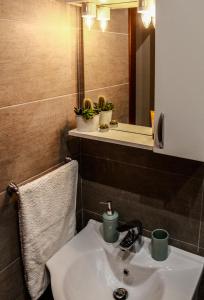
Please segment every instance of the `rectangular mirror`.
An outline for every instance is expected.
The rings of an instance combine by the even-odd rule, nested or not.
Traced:
[[[84,79],[84,85],[85,97],[91,98],[94,102],[98,102],[98,97],[103,96],[109,102],[114,103],[113,118],[124,125],[117,128],[120,130],[134,131],[134,127],[124,124],[130,124],[151,127],[151,122],[150,111],[154,109],[154,101],[155,47],[155,31],[152,23],[145,29],[144,23],[147,27],[149,20],[141,20],[141,14],[137,13],[137,8],[124,8],[122,9],[111,9],[110,20],[105,31],[101,31],[101,25],[99,21],[95,21],[91,29],[87,29],[87,24],[83,24]],[[147,129],[141,130],[141,134],[152,134],[152,131]]]

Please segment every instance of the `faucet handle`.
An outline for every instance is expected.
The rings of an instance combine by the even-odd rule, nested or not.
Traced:
[[[142,235],[143,233],[143,229],[142,222],[139,220],[134,220],[129,222],[125,224],[123,224],[118,226],[117,229],[119,232],[123,232],[128,231],[132,229],[137,229],[137,233],[138,235]]]

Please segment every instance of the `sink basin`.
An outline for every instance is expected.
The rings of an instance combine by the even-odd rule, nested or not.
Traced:
[[[130,254],[123,252],[117,247],[119,243],[111,244],[104,243],[101,233],[101,223],[90,220],[87,226],[77,235],[62,248],[46,263],[51,275],[51,282],[53,294],[55,300],[114,300],[113,291],[119,288],[124,288],[128,293],[128,300],[188,300],[192,299],[201,275],[203,267],[204,258],[173,247],[169,247],[169,256],[167,260],[163,262],[154,261],[151,257],[150,252],[150,240],[144,237],[144,245],[140,252],[135,254]]]

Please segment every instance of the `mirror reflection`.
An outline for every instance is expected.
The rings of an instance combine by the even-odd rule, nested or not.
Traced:
[[[83,40],[84,62],[84,83],[85,97],[91,98],[101,109],[105,111],[113,104],[112,119],[124,124],[120,129],[125,130],[133,130],[133,127],[125,124],[133,124],[147,127],[151,127],[151,113],[154,109],[154,92],[155,34],[154,23],[150,20],[146,20],[138,12],[138,8],[125,8],[121,9],[110,9],[110,20],[104,24],[99,21],[92,24],[86,20],[83,25]],[[142,131],[150,135],[152,131],[147,128]]]

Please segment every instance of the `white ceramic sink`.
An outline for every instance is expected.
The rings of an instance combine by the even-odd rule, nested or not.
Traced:
[[[113,291],[118,288],[125,288],[128,292],[128,300],[190,300],[192,299],[202,272],[204,260],[202,257],[183,251],[174,247],[170,247],[170,253],[168,259],[163,262],[154,261],[151,257],[149,248],[150,244],[150,240],[145,238],[144,246],[139,253],[127,255],[117,247],[118,243],[112,245],[105,243],[101,235],[101,224],[95,221],[91,220],[85,228],[53,256],[47,263],[51,276],[51,281],[54,300],[113,300]],[[124,275],[124,269],[128,270],[128,275]]]

